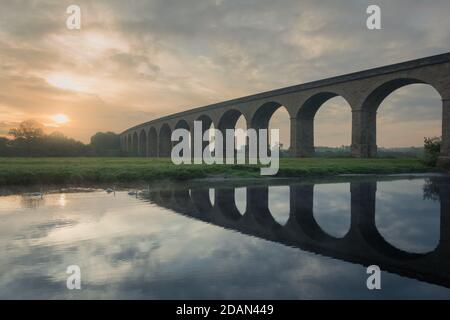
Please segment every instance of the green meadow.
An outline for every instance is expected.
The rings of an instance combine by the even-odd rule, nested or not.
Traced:
[[[170,159],[116,157],[118,158],[91,158],[76,157],[72,158],[0,158],[0,185],[4,186],[13,185],[54,184],[101,183],[126,183],[140,181],[152,181],[168,179],[179,180],[214,177],[225,178],[261,178],[259,167],[255,165],[173,165]],[[416,173],[437,171],[439,169],[428,167],[415,158],[386,158],[366,159],[344,158],[281,158],[280,167],[277,177],[331,176],[341,174],[382,174],[405,173]]]

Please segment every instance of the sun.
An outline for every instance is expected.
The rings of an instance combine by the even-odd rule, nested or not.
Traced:
[[[52,116],[51,118],[56,124],[61,125],[67,124],[70,120],[68,116],[64,114],[59,113]]]

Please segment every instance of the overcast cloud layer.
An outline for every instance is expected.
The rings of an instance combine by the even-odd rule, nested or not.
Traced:
[[[49,131],[57,130],[86,142],[94,132],[110,130],[119,132],[130,126],[168,114],[219,101],[258,92],[449,51],[450,38],[449,1],[375,1],[382,9],[382,30],[370,31],[366,28],[366,7],[374,1],[323,1],[215,0],[83,1],[79,0],[61,1],[2,1],[0,15],[0,134],[5,134],[10,127],[28,118],[34,118],[46,124]],[[405,88],[390,97],[380,111],[379,145],[392,146],[419,145],[425,135],[440,134],[441,113],[439,95],[432,89],[422,85],[412,89]],[[329,103],[318,113],[316,143],[322,145],[350,144],[350,109],[338,99]],[[82,30],[66,29],[66,7],[71,4],[80,5],[82,12]],[[72,121],[60,127],[51,120],[51,115],[64,112]],[[287,142],[288,128],[285,116],[273,120],[282,127],[282,141]]]

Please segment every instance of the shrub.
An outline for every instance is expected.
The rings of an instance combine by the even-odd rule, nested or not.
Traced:
[[[425,137],[424,140],[424,150],[423,163],[429,166],[436,166],[437,161],[440,153],[441,143],[441,138],[439,137]]]

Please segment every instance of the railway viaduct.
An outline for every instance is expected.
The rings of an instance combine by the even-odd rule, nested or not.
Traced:
[[[319,108],[328,100],[337,96],[343,97],[351,107],[352,117],[352,135],[351,150],[352,156],[361,158],[374,157],[377,153],[376,129],[377,110],[384,99],[390,94],[401,87],[418,83],[431,85],[442,97],[442,141],[440,163],[447,166],[450,162],[450,52],[438,55],[381,67],[260,93],[196,108],[156,119],[131,127],[120,134],[121,148],[130,154],[149,157],[169,157],[172,149],[171,132],[179,127],[193,131],[194,121],[201,121],[203,130],[209,129],[211,125],[222,131],[234,128],[240,116],[244,116],[248,128],[262,129],[267,128],[271,117],[278,108],[285,107],[290,117],[291,155],[295,157],[306,157],[314,155],[314,117]]]

